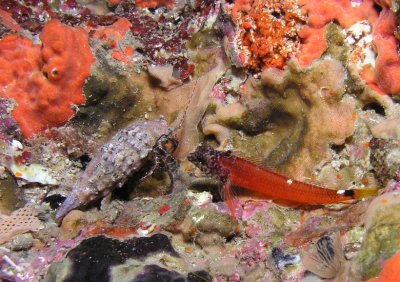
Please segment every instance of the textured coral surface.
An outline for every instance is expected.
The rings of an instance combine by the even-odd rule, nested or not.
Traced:
[[[45,27],[40,36],[43,43],[42,47],[34,44],[28,39],[15,35],[8,35],[0,42],[1,64],[1,91],[0,96],[4,98],[12,98],[16,100],[17,105],[13,113],[25,137],[29,137],[48,128],[61,125],[70,119],[75,113],[73,106],[85,103],[85,98],[82,92],[82,87],[84,82],[90,74],[90,68],[94,60],[89,47],[87,33],[81,29],[73,29],[56,21],[50,21]]]

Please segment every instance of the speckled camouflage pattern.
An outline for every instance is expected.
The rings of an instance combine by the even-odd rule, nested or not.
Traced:
[[[116,188],[122,187],[129,177],[139,170],[144,165],[144,160],[152,150],[158,139],[162,134],[167,134],[168,130],[167,122],[163,119],[146,122],[136,122],[119,131],[108,143],[104,145],[90,162],[73,187],[71,192],[66,199],[57,213],[56,217],[59,219],[65,216],[69,211],[83,206],[95,200],[99,199],[108,195]]]

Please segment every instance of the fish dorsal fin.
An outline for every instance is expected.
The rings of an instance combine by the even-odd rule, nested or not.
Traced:
[[[338,274],[339,274],[342,263],[344,257],[339,235],[335,234],[332,238],[328,236],[321,237],[318,241],[315,246],[315,250],[308,252],[304,252],[302,255],[302,263],[305,269],[310,271],[322,278],[328,279],[332,279]]]
[[[264,167],[263,163],[263,159],[261,157],[257,156],[249,156],[244,153],[240,151],[229,151],[232,156],[239,158],[246,161],[254,164],[261,167]]]

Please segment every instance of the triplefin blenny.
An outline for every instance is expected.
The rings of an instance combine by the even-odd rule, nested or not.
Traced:
[[[228,152],[215,151],[209,144],[203,144],[196,149],[196,151],[189,155],[188,159],[208,175],[219,178],[223,184],[223,188],[222,192],[224,197],[228,201],[232,199],[233,194],[231,190],[231,186],[237,186],[262,194],[271,199],[287,201],[293,203],[311,205],[328,204],[346,202],[353,200],[357,200],[372,196],[377,193],[377,188],[359,189],[334,190],[288,178],[288,177],[278,174],[249,161],[249,160],[235,156]]]

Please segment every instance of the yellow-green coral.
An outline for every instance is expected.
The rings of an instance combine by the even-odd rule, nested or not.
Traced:
[[[378,275],[382,267],[381,263],[382,261],[391,257],[400,250],[400,194],[397,192],[384,194],[373,200],[368,209],[366,215],[366,223],[365,221],[366,232],[362,247],[357,258],[360,265],[363,279],[366,279],[374,277]]]

